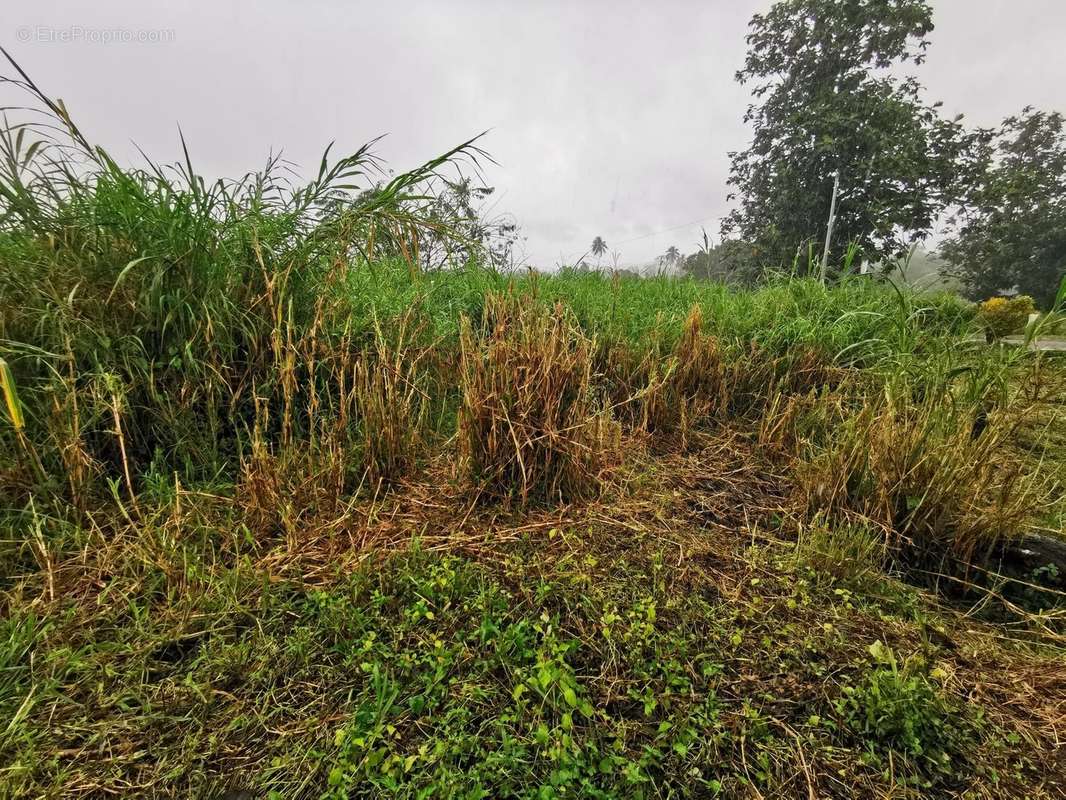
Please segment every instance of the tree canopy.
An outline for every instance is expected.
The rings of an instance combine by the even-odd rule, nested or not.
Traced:
[[[754,244],[760,260],[770,265],[790,264],[798,255],[804,264],[808,246],[819,246],[827,225],[835,172],[841,177],[832,249],[838,256],[847,243],[856,243],[865,259],[878,260],[903,254],[912,241],[926,238],[943,209],[956,198],[961,154],[969,144],[959,120],[943,120],[937,105],[922,101],[922,88],[914,77],[899,77],[888,70],[906,63],[921,64],[933,26],[931,9],[924,0],[784,0],[751,20],[746,61],[736,80],[752,84],[755,100],[744,117],[754,130],[750,148],[732,154],[731,185],[739,205],[723,223],[724,232]]]
[[[982,131],[977,152],[977,177],[971,183],[957,219],[955,234],[940,250],[972,297],[981,298],[1014,288],[1033,297],[1042,308],[1049,308],[1066,273],[1066,133],[1062,114],[1026,108],[1021,114],[1007,118],[998,129]]]

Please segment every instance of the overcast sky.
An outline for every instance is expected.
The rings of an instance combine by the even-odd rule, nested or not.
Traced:
[[[408,168],[488,128],[484,146],[500,164],[485,171],[497,210],[514,213],[523,228],[528,262],[545,268],[580,255],[595,235],[602,235],[624,264],[645,264],[672,244],[691,253],[703,223],[714,236],[727,209],[728,154],[748,141],[742,118],[749,96],[732,78],[744,59],[746,26],[752,14],[770,7],[770,0],[660,0],[653,2],[489,2],[348,2],[259,0],[168,3],[151,0],[5,1],[0,40],[46,92],[62,98],[86,134],[121,158],[136,160],[135,142],[155,159],[173,161],[180,152],[176,126],[181,125],[199,171],[230,177],[259,167],[273,148],[312,172],[330,139],[347,152],[379,134],[388,134],[377,150],[396,169]],[[950,114],[964,112],[972,124],[991,125],[1027,104],[1066,112],[1066,0],[933,0],[936,28],[921,79]],[[96,42],[108,28],[164,42]]]

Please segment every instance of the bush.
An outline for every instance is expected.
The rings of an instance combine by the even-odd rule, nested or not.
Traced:
[[[1000,337],[1017,333],[1023,331],[1030,315],[1035,312],[1035,306],[1032,297],[1021,295],[1013,298],[996,297],[986,300],[979,305],[978,318],[988,334],[992,337]]]

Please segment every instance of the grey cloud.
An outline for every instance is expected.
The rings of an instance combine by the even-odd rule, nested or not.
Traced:
[[[487,128],[486,147],[500,163],[485,174],[497,188],[498,210],[514,213],[525,229],[529,259],[541,266],[581,254],[596,234],[619,246],[625,263],[646,263],[672,243],[689,251],[698,237],[701,219],[713,233],[727,206],[728,151],[743,147],[748,136],[741,119],[749,94],[732,79],[742,61],[747,20],[770,1],[720,0],[697,2],[424,2],[409,4],[319,2],[223,2],[178,4],[106,0],[89,5],[69,0],[40,0],[5,9],[3,40],[44,89],[63,98],[89,134],[124,158],[136,159],[133,140],[157,159],[175,157],[179,122],[200,169],[210,174],[234,174],[258,167],[271,148],[312,169],[328,140],[347,150],[385,132],[379,151],[395,168],[407,167]],[[922,77],[933,97],[978,124],[990,125],[1027,103],[1066,111],[1066,60],[1059,57],[1066,7],[1060,0],[934,0],[937,28]],[[19,41],[23,26],[173,31],[173,41],[159,44]]]

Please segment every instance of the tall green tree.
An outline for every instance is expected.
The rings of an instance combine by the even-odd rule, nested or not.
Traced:
[[[820,254],[828,220],[835,172],[839,171],[840,186],[831,252],[838,259],[847,243],[856,242],[864,258],[879,260],[903,254],[911,241],[925,239],[941,211],[955,199],[959,176],[959,157],[969,142],[958,120],[943,120],[936,104],[925,104],[920,85],[914,77],[897,77],[900,65],[922,63],[934,22],[926,0],[782,0],[751,20],[746,63],[736,76],[741,84],[753,83],[754,101],[744,117],[754,130],[750,148],[731,154],[731,196],[740,202],[723,224],[723,232],[755,244],[760,261],[780,267],[797,258],[806,267],[808,251]]]
[[[1066,126],[1060,113],[1039,111],[1027,106],[1020,115],[1007,118],[998,129],[982,131],[977,156],[978,178],[972,182],[957,220],[955,235],[941,246],[941,254],[949,261],[951,272],[962,281],[969,295],[979,299],[1013,287],[1033,297],[1042,308],[1049,308],[1066,273]]]

